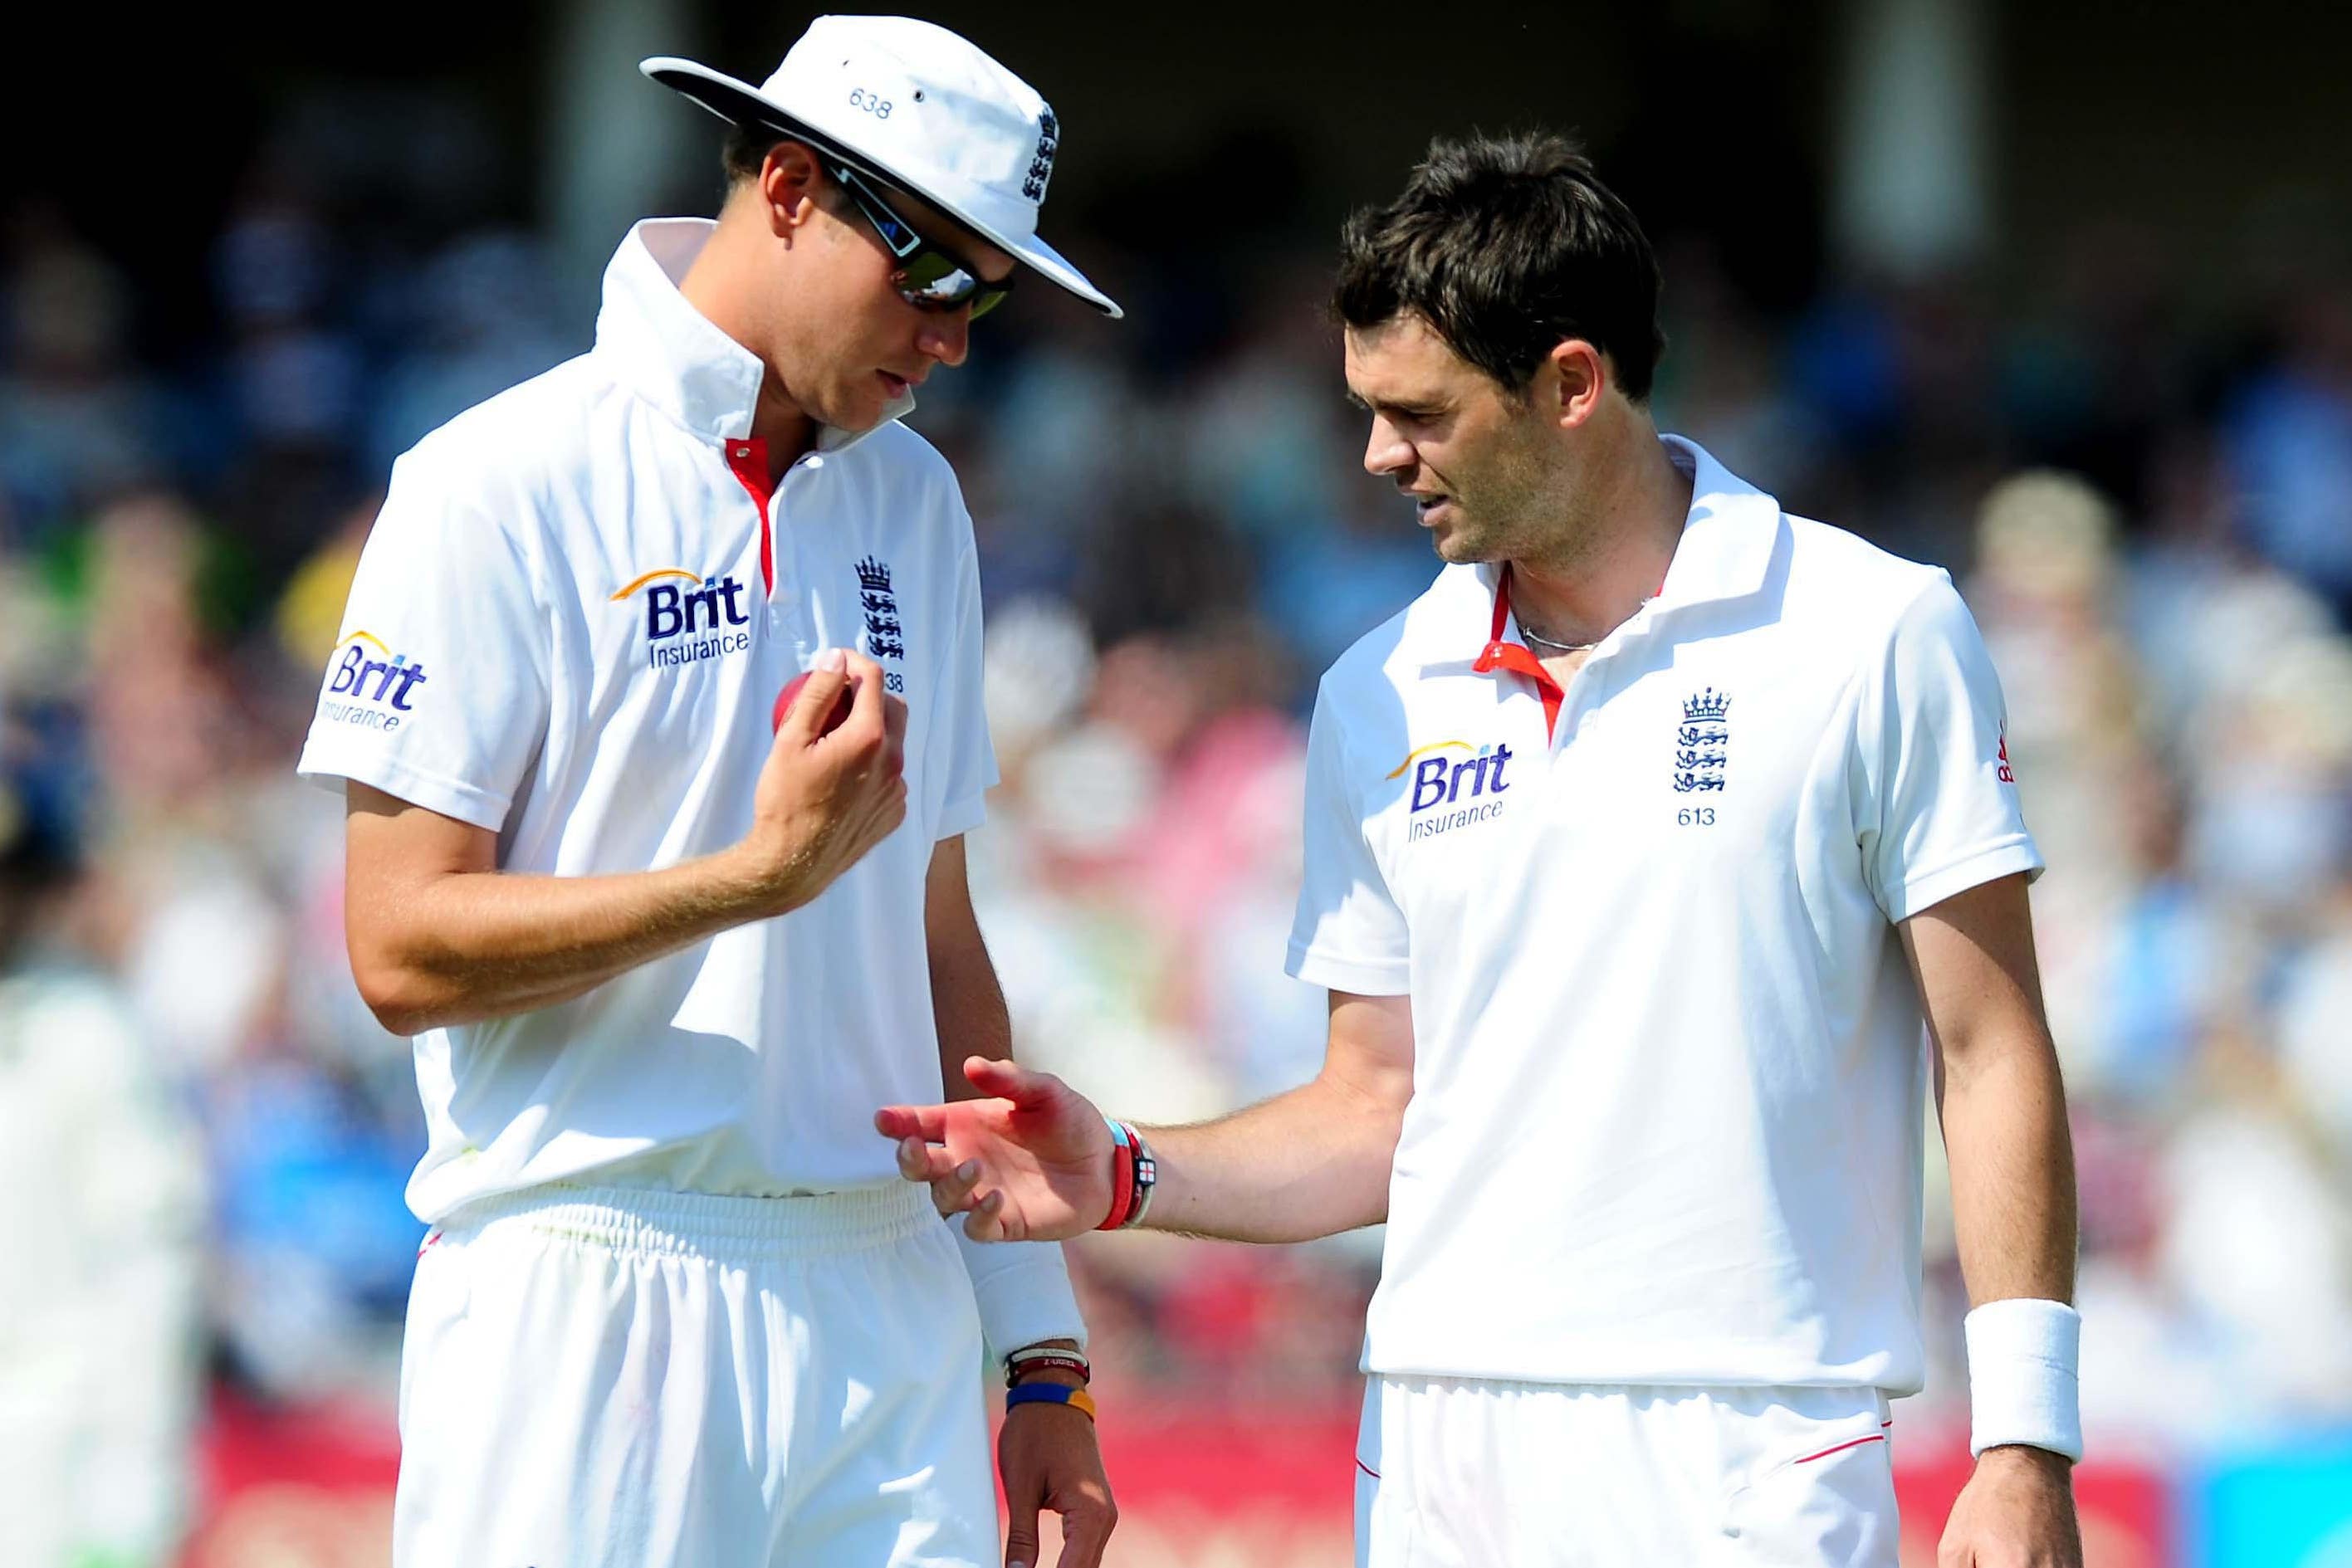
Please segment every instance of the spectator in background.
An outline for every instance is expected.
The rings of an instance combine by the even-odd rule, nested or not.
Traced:
[[[29,1568],[162,1568],[173,1562],[191,1511],[191,1442],[199,1382],[198,1277],[204,1206],[199,1145],[118,986],[74,940],[81,870],[64,768],[29,758],[0,730],[0,1230],[7,1254],[0,1273],[0,1526],[8,1563]]]
[[[12,254],[0,330],[8,356],[0,366],[0,546],[15,532],[24,543],[46,543],[86,506],[114,490],[157,476],[164,465],[167,426],[161,391],[131,355],[129,298],[121,273],[104,258],[79,242],[53,212],[36,206],[17,215],[9,236]]]
[[[2279,358],[2247,386],[2231,412],[2226,427],[2234,476],[2245,497],[2247,534],[2265,557],[2328,596],[2340,617],[2352,618],[2352,279],[2323,277],[2302,282],[2292,289],[2279,312]]]

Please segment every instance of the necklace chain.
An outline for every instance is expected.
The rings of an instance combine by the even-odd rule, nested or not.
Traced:
[[[1598,641],[1580,644],[1566,643],[1549,638],[1534,632],[1523,622],[1518,626],[1522,635],[1526,640],[1562,653],[1573,653],[1587,652],[1598,645]]]

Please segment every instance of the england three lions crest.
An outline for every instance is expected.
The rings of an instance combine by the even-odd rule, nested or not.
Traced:
[[[864,613],[866,643],[868,653],[877,659],[903,660],[905,655],[904,631],[893,589],[890,569],[877,557],[869,556],[856,563],[860,585],[860,607]]]
[[[1676,792],[1721,791],[1725,787],[1725,771],[1727,757],[1729,696],[1709,686],[1684,701],[1682,717],[1675,737],[1673,779]]]

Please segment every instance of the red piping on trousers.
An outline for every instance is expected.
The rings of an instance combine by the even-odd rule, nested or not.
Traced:
[[[1883,1432],[1845,1442],[1791,1461],[1794,1465],[1811,1462],[1864,1444],[1883,1442],[1887,1440]]]

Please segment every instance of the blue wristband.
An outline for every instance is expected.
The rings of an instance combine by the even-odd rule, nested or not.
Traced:
[[[1023,1383],[1009,1389],[1006,1397],[1007,1411],[1024,1404],[1049,1403],[1073,1406],[1092,1419],[1096,1416],[1095,1402],[1086,1389],[1048,1382]]]

